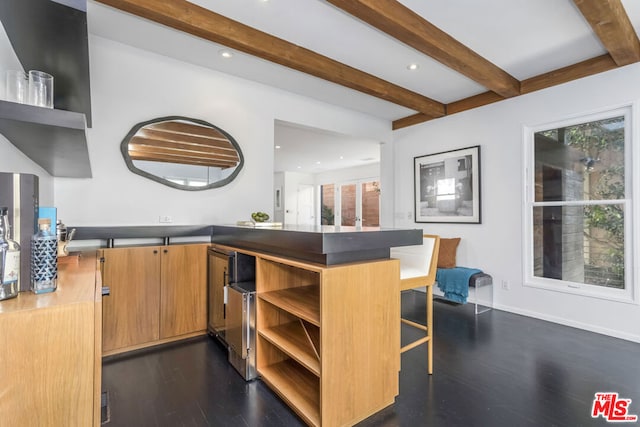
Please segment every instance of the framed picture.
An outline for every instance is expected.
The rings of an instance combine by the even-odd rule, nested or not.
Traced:
[[[480,172],[480,145],[466,148],[421,156],[414,158],[414,186],[415,222],[446,223],[481,223]]]

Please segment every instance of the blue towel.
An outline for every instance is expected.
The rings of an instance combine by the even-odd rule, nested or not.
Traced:
[[[437,268],[436,279],[439,289],[444,292],[445,298],[460,303],[466,303],[468,295],[470,277],[478,273],[482,273],[482,270],[463,267],[457,267],[448,269]]]

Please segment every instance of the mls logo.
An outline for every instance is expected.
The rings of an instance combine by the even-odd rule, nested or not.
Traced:
[[[629,414],[629,407],[632,401],[631,399],[618,398],[618,393],[610,392],[606,393],[597,393],[596,392],[591,414],[592,418],[597,418],[601,416],[609,422],[635,422],[638,420],[638,416]]]

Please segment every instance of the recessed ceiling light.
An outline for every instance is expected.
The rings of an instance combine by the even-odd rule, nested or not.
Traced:
[[[344,156],[340,156],[341,161],[343,158],[344,160]]]
[[[279,145],[275,145],[275,149],[279,149],[282,147]]]
[[[413,71],[419,69],[420,66],[419,65],[415,63],[412,63],[407,66],[407,69]]]
[[[226,59],[232,58],[233,57],[233,53],[231,51],[224,49],[222,50],[220,50],[219,53],[220,56]]]
[[[319,165],[322,163],[320,161],[316,161],[316,164]]]

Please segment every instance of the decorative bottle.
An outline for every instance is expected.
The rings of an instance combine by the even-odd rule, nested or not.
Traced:
[[[34,293],[39,294],[55,291],[57,287],[57,236],[51,232],[51,220],[46,218],[42,218],[38,220],[39,231],[32,237],[31,244],[32,248],[31,253],[31,289]]]
[[[20,245],[15,241],[10,238],[10,226],[8,218],[8,208],[0,207],[0,300],[16,297],[19,291],[18,283],[20,268]]]

